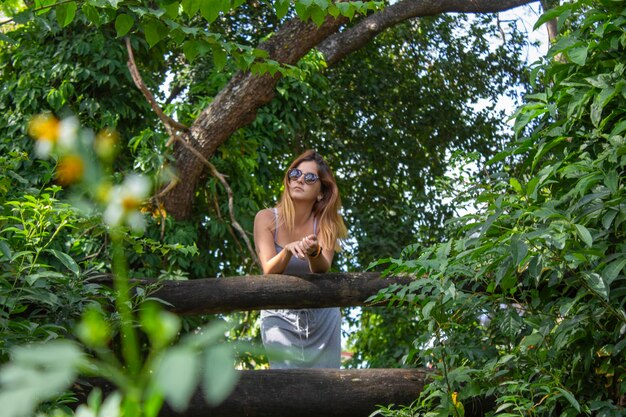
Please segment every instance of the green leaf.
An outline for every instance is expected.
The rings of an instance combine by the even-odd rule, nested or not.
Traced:
[[[31,10],[27,9],[27,10],[21,12],[17,14],[13,17],[13,21],[18,24],[24,24],[26,23],[33,18],[33,14]]]
[[[232,349],[227,344],[220,344],[207,350],[204,357],[203,391],[206,399],[211,405],[216,405],[223,401],[233,390],[238,380],[238,374],[234,367],[234,357]]]
[[[160,349],[168,345],[176,336],[180,328],[180,320],[175,314],[162,310],[156,302],[151,302],[141,306],[140,314],[140,321],[143,331],[147,334],[154,349]]]
[[[202,0],[182,0],[181,4],[184,12],[189,16],[191,17],[197,13],[199,11]]]
[[[567,51],[567,55],[573,63],[577,64],[577,65],[581,66],[585,65],[587,57],[588,50],[588,46],[578,46],[572,48]]]
[[[16,44],[17,42],[12,38],[1,32],[0,33],[0,41],[5,42],[12,44]]]
[[[151,20],[144,24],[143,27],[145,36],[148,43],[151,48],[157,44],[160,40],[164,38],[165,34],[168,32],[164,25],[157,21]]]
[[[290,4],[290,0],[277,0],[275,3],[275,7],[277,18],[281,19],[286,16],[287,13],[289,9]]]
[[[75,274],[79,276],[80,270],[78,265],[71,256],[63,252],[53,249],[49,249],[46,251],[52,254],[60,261],[71,271]]]
[[[219,14],[220,10],[218,2],[215,0],[203,0],[200,5],[200,12],[203,18],[209,23],[215,21]]]
[[[68,3],[62,3],[56,7],[56,16],[58,24],[62,27],[68,26],[74,19],[76,14],[77,6],[76,2],[73,1]]]
[[[102,22],[100,15],[96,8],[93,5],[86,3],[82,5],[82,10],[88,20],[97,26],[99,26]]]
[[[183,45],[183,51],[185,55],[186,59],[192,62],[199,56],[203,56],[211,50],[211,48],[207,42],[199,40],[187,40]]]
[[[118,37],[121,37],[127,34],[134,24],[134,20],[131,16],[122,13],[118,15],[115,21],[115,27]]]
[[[522,192],[522,188],[518,180],[514,178],[510,178],[509,182],[511,186],[516,192],[521,194]]]
[[[319,27],[323,24],[325,20],[326,14],[320,7],[314,5],[310,7],[310,16],[312,21]]]
[[[427,319],[430,318],[430,313],[432,309],[436,306],[436,302],[431,300],[423,307],[422,312],[423,319]]]
[[[556,391],[557,389],[567,400],[576,410],[577,412],[581,412],[581,408],[580,405],[576,399],[571,392],[568,391],[559,387],[556,387]]]
[[[96,308],[90,308],[84,313],[81,321],[76,330],[76,334],[82,342],[91,348],[106,347],[111,338],[111,332],[110,327],[101,311]]]
[[[83,354],[76,344],[67,340],[55,340],[42,344],[37,344],[24,347],[19,347],[12,350],[11,361],[5,364],[0,371],[0,407],[3,417],[26,417],[34,414],[34,409],[39,403],[58,396],[71,385],[77,375],[77,370],[83,363]]]
[[[607,301],[608,298],[608,290],[606,285],[604,281],[601,276],[596,273],[584,273],[583,278],[593,292],[600,296]]]
[[[510,247],[513,258],[514,263],[517,267],[524,260],[528,252],[528,248],[525,242],[521,238],[517,236],[512,237]]]
[[[188,403],[197,385],[200,375],[199,361],[193,350],[185,347],[177,346],[166,351],[158,368],[155,375],[156,383],[159,388],[163,393],[165,398],[175,411],[182,412],[186,409]]]
[[[213,47],[213,58],[215,66],[218,70],[222,70],[225,67],[226,63],[227,56],[226,52],[221,46],[217,45]]]
[[[525,336],[520,343],[520,346],[529,347],[535,347],[539,345],[540,345],[544,338],[543,337],[540,333],[532,333],[532,334]]]
[[[590,247],[593,245],[593,239],[590,232],[589,231],[585,226],[578,224],[574,224],[575,227],[579,236],[586,245]]]
[[[5,259],[3,260],[6,261],[10,261],[11,259],[11,250],[8,244],[4,241],[0,241],[0,251]]]
[[[626,131],[626,120],[621,120],[623,121],[618,122],[613,129],[609,135],[610,136],[615,136],[620,134],[625,131]]]
[[[623,257],[622,259],[617,259],[605,266],[605,267],[602,271],[602,276],[609,286],[619,275],[626,265],[626,253],[622,253]]]
[[[542,14],[534,25],[532,30],[537,30],[540,26],[553,19],[557,18],[567,10],[561,6],[556,8],[549,9],[544,13]]]

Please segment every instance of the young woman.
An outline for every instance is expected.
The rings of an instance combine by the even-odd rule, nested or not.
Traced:
[[[260,210],[255,217],[254,238],[257,252],[265,274],[323,273],[329,270],[335,251],[340,250],[339,240],[347,236],[346,228],[339,212],[341,201],[338,189],[331,171],[324,159],[316,151],[308,150],[294,160],[284,176],[284,191],[277,208]],[[261,329],[262,339],[267,352],[271,368],[339,368],[341,348],[341,318],[339,308],[321,308],[293,310],[261,310]]]

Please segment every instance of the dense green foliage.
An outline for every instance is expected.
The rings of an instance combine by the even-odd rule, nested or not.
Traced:
[[[383,256],[371,267],[419,276],[409,287],[382,294],[393,307],[368,310],[351,323],[361,328],[350,340],[355,353],[351,366],[432,366],[441,372],[411,411],[436,415],[461,415],[460,402],[478,395],[496,399],[497,415],[620,415],[618,400],[626,394],[624,288],[624,178],[625,148],[624,9],[620,2],[581,0],[550,11],[543,20],[557,15],[563,35],[533,72],[535,94],[528,95],[516,118],[517,141],[503,152],[507,137],[503,114],[493,110],[498,97],[524,84],[523,36],[511,25],[503,41],[490,46],[500,33],[493,16],[438,15],[394,27],[332,69],[327,69],[319,54],[312,52],[294,68],[279,68],[253,47],[294,13],[318,21],[328,2],[300,2],[291,10],[285,1],[270,7],[253,2],[220,2],[218,13],[194,2],[158,1],[146,8],[127,1],[91,1],[70,3],[36,15],[14,2],[4,5],[17,24],[4,26],[0,54],[0,287],[0,362],[13,358],[5,373],[0,401],[19,394],[28,410],[44,397],[58,406],[69,397],[54,398],[78,372],[111,378],[122,390],[102,405],[94,395],[89,407],[122,408],[129,414],[144,400],[145,415],[154,415],[165,400],[181,410],[199,380],[210,398],[221,399],[234,380],[215,380],[225,369],[212,369],[209,363],[231,361],[230,351],[218,343],[226,326],[207,327],[193,335],[204,319],[182,322],[158,309],[127,303],[122,290],[116,294],[90,281],[95,275],[116,271],[116,276],[179,279],[237,274],[256,270],[229,221],[225,190],[211,177],[198,192],[192,221],[175,222],[156,207],[144,232],[103,225],[103,207],[86,199],[97,197],[95,183],[68,192],[54,177],[62,156],[35,160],[33,142],[26,133],[29,118],[47,109],[59,116],[76,115],[84,127],[118,130],[117,160],[99,174],[108,187],[120,183],[132,169],[145,173],[157,186],[167,181],[170,155],[165,132],[127,74],[122,36],[130,37],[142,76],[169,113],[189,125],[238,69],[285,72],[275,98],[247,128],[237,131],[212,159],[234,189],[236,218],[249,231],[256,211],[277,201],[283,169],[294,154],[311,146],[322,152],[336,170],[352,237],[336,267],[356,270]],[[461,179],[470,178],[462,164],[468,161],[484,170],[485,176],[475,176],[458,204],[474,203],[477,212],[451,221],[454,205],[444,200],[447,192],[458,192],[459,177],[445,181],[452,164],[461,164]],[[230,322],[242,324],[228,335],[244,341],[256,338],[255,313],[230,316]],[[36,356],[54,351],[66,357],[68,366],[46,368]],[[326,11],[349,15],[378,5],[351,4]],[[19,351],[17,344],[68,339],[39,350]],[[265,363],[262,354],[240,359],[246,368]],[[55,380],[57,385],[29,384],[26,375]],[[408,416],[408,410],[383,410],[383,414]],[[172,373],[182,383],[167,387]],[[117,302],[117,313],[107,314],[109,304]],[[158,91],[168,79],[169,91]],[[154,368],[163,372],[149,379]]]
[[[545,62],[535,67],[537,93],[527,96],[525,104],[518,110],[515,128],[519,138],[514,145],[490,161],[495,165],[503,165],[504,170],[475,186],[479,211],[450,224],[448,240],[435,246],[409,245],[398,259],[383,260],[389,273],[410,272],[418,277],[408,287],[381,295],[398,308],[416,311],[415,334],[406,364],[434,366],[440,373],[412,409],[432,415],[462,415],[460,401],[479,395],[495,398],[497,415],[590,415],[623,416],[623,399],[626,392],[626,343],[625,238],[626,224],[624,172],[626,164],[626,82],[623,59],[626,47],[626,10],[620,1],[583,1],[558,7],[539,21],[557,16],[563,33],[551,48]],[[507,169],[506,161],[521,160],[522,164],[515,169]],[[408,410],[386,411],[384,415],[407,415]]]

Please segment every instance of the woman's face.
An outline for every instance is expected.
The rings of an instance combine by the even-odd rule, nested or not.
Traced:
[[[314,184],[307,184],[305,181],[305,174],[312,173],[319,177],[319,172],[317,164],[315,161],[304,161],[294,168],[298,169],[303,173],[300,177],[289,180],[289,190],[291,198],[295,201],[305,201],[316,200],[321,193],[321,181],[319,178]]]

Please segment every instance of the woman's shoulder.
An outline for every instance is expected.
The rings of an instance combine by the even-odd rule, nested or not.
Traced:
[[[273,208],[267,208],[259,211],[257,213],[255,217],[255,222],[259,222],[263,224],[273,224],[274,222],[274,216],[275,216]]]

